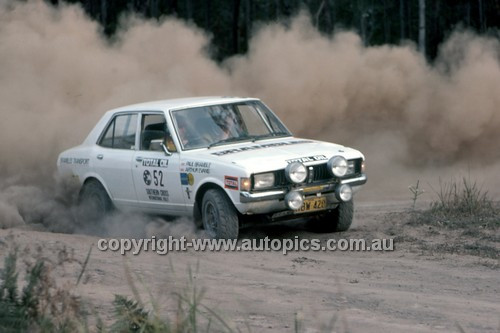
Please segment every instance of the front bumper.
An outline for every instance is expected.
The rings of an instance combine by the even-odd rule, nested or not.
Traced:
[[[366,183],[367,179],[366,174],[362,174],[359,176],[354,178],[344,179],[338,183],[334,183],[315,185],[306,185],[300,188],[297,188],[293,190],[301,191],[306,195],[326,192],[327,193],[335,191],[336,187],[343,184],[347,184],[354,188],[362,185]],[[252,203],[257,202],[279,200],[283,200],[288,190],[271,190],[270,191],[253,193],[247,192],[240,192],[240,203]]]

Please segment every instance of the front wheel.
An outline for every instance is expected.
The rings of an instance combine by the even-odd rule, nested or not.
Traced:
[[[354,208],[353,201],[351,200],[347,202],[341,202],[336,209],[330,211],[308,221],[308,226],[312,231],[319,232],[338,232],[347,231],[350,227],[352,223],[353,219],[353,214]]]
[[[216,189],[210,189],[204,194],[202,204],[202,209],[201,209],[203,225],[209,236],[216,239],[238,239],[239,225],[238,213],[230,201],[222,190]]]

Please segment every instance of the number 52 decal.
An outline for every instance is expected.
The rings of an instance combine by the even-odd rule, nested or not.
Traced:
[[[159,170],[154,170],[153,173],[153,182],[155,186],[159,186],[164,187],[163,178],[163,171]]]
[[[153,170],[153,176],[149,170],[145,170],[143,174],[144,183],[148,186],[149,186],[153,183],[155,186],[159,186],[164,187],[163,180],[163,171],[159,170]]]

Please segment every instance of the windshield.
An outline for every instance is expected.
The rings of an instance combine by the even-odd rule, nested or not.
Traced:
[[[269,138],[281,136],[290,136],[291,134],[276,116],[267,108],[261,103],[257,101],[246,102],[198,107],[174,111],[172,113],[177,133],[184,150],[209,147],[241,141],[250,140],[254,141]]]

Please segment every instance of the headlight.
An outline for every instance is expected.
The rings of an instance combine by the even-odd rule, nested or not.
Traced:
[[[293,162],[287,166],[285,170],[285,174],[288,180],[294,183],[301,183],[305,181],[307,177],[307,170],[305,166],[302,163],[298,162]]]
[[[254,175],[254,188],[257,189],[261,189],[271,187],[274,185],[275,178],[274,173],[265,173],[261,174],[258,174]]]
[[[350,175],[355,173],[355,160],[349,160],[348,163],[348,169],[346,173],[346,175]]]
[[[340,156],[334,156],[327,162],[328,169],[332,175],[337,177],[341,177],[345,176],[348,170],[348,163],[346,159],[344,157]]]

